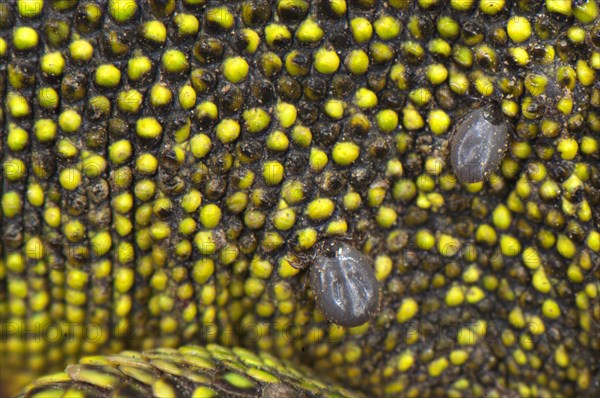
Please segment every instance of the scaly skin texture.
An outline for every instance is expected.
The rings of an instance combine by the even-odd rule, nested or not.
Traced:
[[[598,146],[600,127],[600,24],[595,0],[445,1],[300,0],[223,2],[198,0],[8,0],[0,5],[0,60],[2,191],[0,286],[2,388],[12,393],[37,375],[61,369],[85,356],[213,343],[246,348],[304,365],[344,386],[374,396],[507,396],[596,396],[600,391],[600,171]],[[373,259],[382,290],[382,310],[371,322],[352,329],[328,324],[316,307],[307,272],[322,240],[342,238]],[[487,181],[467,185],[456,182],[449,164],[449,146],[452,129],[466,111],[495,100],[513,129],[506,157]],[[223,366],[241,374],[247,371],[230,363]],[[297,384],[310,378],[297,374]],[[213,386],[213,379],[196,384]]]
[[[78,396],[85,397],[146,397],[151,396],[209,398],[222,396],[227,397],[247,397],[284,398],[307,397],[364,397],[364,395],[350,391],[316,376],[312,370],[304,366],[280,360],[264,352],[259,356],[248,350],[238,347],[232,349],[214,344],[205,346],[183,346],[176,349],[158,349],[141,353],[129,351],[117,355],[85,357],[77,364],[68,366],[65,371],[39,378],[27,387],[20,397],[37,397],[41,398]]]

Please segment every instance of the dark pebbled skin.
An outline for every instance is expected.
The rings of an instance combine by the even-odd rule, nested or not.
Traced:
[[[343,386],[364,391],[369,396],[546,396],[597,397],[600,392],[600,256],[593,240],[600,229],[600,154],[581,151],[584,136],[597,140],[600,133],[598,70],[591,86],[578,81],[578,64],[589,64],[600,49],[598,20],[585,25],[575,17],[549,13],[543,0],[506,1],[505,9],[495,16],[484,15],[476,0],[468,11],[458,11],[447,2],[347,0],[347,10],[339,16],[327,1],[313,1],[302,18],[295,12],[279,12],[277,3],[208,1],[199,7],[175,0],[175,12],[193,13],[200,21],[200,34],[179,39],[172,18],[152,9],[167,1],[140,1],[134,19],[121,25],[107,14],[107,1],[44,1],[44,14],[31,20],[17,16],[15,0],[7,0],[0,9],[0,35],[8,45],[0,63],[2,194],[13,191],[21,197],[22,211],[14,217],[1,216],[2,264],[0,269],[1,389],[13,392],[38,375],[66,368],[84,356],[217,342],[227,346],[240,346],[305,365]],[[297,232],[312,227],[319,242],[331,238],[328,229],[332,221],[345,221],[351,244],[373,260],[382,288],[381,312],[363,328],[340,328],[328,322],[316,306],[308,274],[318,246],[300,251]],[[514,101],[517,111],[510,117],[516,134],[496,175],[476,187],[452,183],[450,130],[436,135],[427,121],[433,111],[444,110],[453,124],[485,99],[474,83],[483,74],[493,86],[493,101]],[[322,75],[311,68],[307,76],[291,76],[284,66],[273,74],[263,73],[262,56],[273,51],[284,63],[290,50],[299,49],[312,64],[312,53],[322,46],[335,48],[341,63],[335,75]],[[196,210],[188,214],[181,206],[183,196],[194,190],[202,193],[202,206],[213,202],[223,211],[219,225],[213,229],[217,252],[203,255],[193,238],[205,229]],[[251,69],[245,81],[235,85],[222,78],[222,59],[239,53],[239,32],[246,28],[258,31],[262,40],[255,54],[242,54]],[[36,140],[33,127],[40,118],[56,121],[63,110],[76,108],[84,121],[76,135],[58,131],[55,142],[45,144]],[[60,187],[59,172],[82,163],[86,150],[107,159],[107,168],[97,177],[82,175],[82,184],[72,192]],[[209,92],[198,90],[196,105],[211,100],[220,110],[216,120],[182,108],[176,96],[200,68]],[[382,40],[375,31],[365,43],[354,40],[350,20],[361,17],[373,22],[386,13],[403,26],[396,37]],[[272,222],[288,182],[300,182],[305,198],[289,205],[297,215],[294,226],[288,231],[277,231]],[[208,155],[196,158],[185,141],[177,143],[174,132],[189,118],[191,137],[206,133],[213,145]],[[40,46],[26,53],[13,49],[13,29],[26,24],[40,32]],[[167,75],[159,60],[170,47],[184,52],[190,65],[188,73]],[[360,156],[352,166],[339,166],[330,158],[334,144],[349,140],[360,146]],[[531,38],[516,44],[503,33],[511,16],[526,17],[532,24]],[[259,134],[247,132],[243,111],[261,106],[272,118],[269,128]],[[302,43],[293,36],[299,23],[309,15],[324,30],[320,43]],[[153,61],[152,72],[139,82],[127,79],[128,60],[140,51]],[[66,42],[52,48],[43,33],[45,23],[57,19],[66,21],[72,29]],[[112,90],[94,84],[95,68],[109,62],[121,69],[121,82]],[[158,46],[141,39],[141,24],[158,18],[167,28],[167,43]],[[134,133],[137,118],[153,116],[164,126],[158,140],[144,141]],[[42,55],[59,50],[67,63],[61,77],[46,76],[38,67]],[[242,128],[238,141],[223,145],[216,136],[215,125],[225,117],[239,121]],[[145,94],[139,114],[124,113],[117,104],[119,93],[132,87]],[[94,55],[87,64],[72,61],[67,47],[77,35],[93,43]],[[304,210],[315,198],[330,198],[336,211],[325,221],[310,220]],[[367,74],[353,76],[345,67],[347,54],[361,49],[371,58]],[[534,287],[528,248],[535,249],[551,289],[546,294]],[[231,30],[223,30],[206,21],[207,10],[226,5],[234,16]],[[29,143],[22,152],[8,149],[6,131],[15,123],[29,132]],[[274,114],[277,103],[284,98],[297,107],[296,125],[285,129]],[[173,101],[163,108],[152,107],[148,92],[159,81],[173,89]],[[110,145],[124,138],[132,143],[132,156],[120,165],[108,160]],[[4,99],[17,92],[31,104],[31,115],[14,119]],[[268,186],[262,176],[265,161],[277,161],[286,167],[281,185]],[[265,26],[272,23],[288,25],[292,37],[268,45],[264,39]],[[40,108],[36,93],[42,87],[53,87],[61,97],[56,110]],[[389,133],[378,129],[377,114],[385,108],[397,112],[400,124]],[[160,161],[153,176],[136,172],[136,158],[148,152]],[[286,152],[268,150],[266,136],[281,129],[291,141]],[[3,163],[20,158],[28,169],[23,180],[8,180]],[[375,92],[377,106],[361,110],[355,103],[355,92],[363,87]],[[343,119],[333,120],[324,113],[325,101],[332,98],[347,103]],[[156,195],[146,202],[135,196],[135,185],[148,178],[156,183]],[[33,71],[33,84],[18,88],[11,84],[8,70]],[[77,220],[87,228],[80,242],[66,240],[65,224]],[[446,15],[460,25],[456,36],[443,38],[436,25]],[[443,64],[450,76],[437,86],[426,77],[429,65]],[[580,146],[573,159],[562,159],[558,141],[571,138]],[[548,79],[546,92],[532,94],[526,84],[533,73]],[[418,304],[418,312],[407,322],[398,321],[398,312],[409,298]],[[109,234],[112,244],[109,252],[95,251],[91,240],[101,231]],[[305,147],[291,139],[297,125],[311,128],[312,141]],[[39,183],[46,196],[40,208],[27,201],[30,185]],[[449,77],[462,72],[470,83],[467,93],[454,92]],[[27,256],[26,245],[39,237],[46,252],[41,260]],[[308,163],[312,149],[328,154],[328,162],[319,172]],[[55,143],[68,138],[79,152],[72,158],[61,156]],[[519,67],[508,50],[522,46],[530,56],[529,64]],[[393,58],[375,62],[375,42],[389,45]],[[115,198],[128,193],[134,197],[131,210],[117,212]],[[430,102],[419,107],[409,97],[417,89],[430,90]],[[97,4],[103,13],[95,23],[87,22],[84,4]],[[378,221],[381,208],[393,209],[397,217],[388,229]],[[543,303],[554,300],[562,312],[555,320],[543,315]],[[443,39],[452,51],[446,56],[429,50],[433,39]],[[191,216],[198,226],[190,236],[180,233],[180,222]],[[343,200],[346,193],[358,193],[362,205],[350,211]],[[173,164],[170,149],[179,144],[185,153],[182,165]],[[572,43],[568,37],[571,27],[584,30],[584,44]],[[169,226],[168,238],[147,237],[151,227]],[[249,199],[241,211],[228,202],[239,191]],[[555,106],[562,98],[573,101],[572,112],[563,115]],[[104,95],[112,106],[105,112],[88,99]],[[59,226],[46,222],[46,210],[60,209]],[[84,338],[82,324],[101,331],[100,338]],[[192,245],[188,255],[179,256],[175,249],[186,240]],[[456,58],[461,49],[472,52],[472,64]],[[255,259],[267,261],[273,270],[261,274]],[[557,124],[556,132],[542,132],[542,120]],[[403,120],[416,109],[423,125]],[[507,208],[511,219],[496,220],[497,209]],[[568,354],[568,364],[557,364],[557,350]],[[480,47],[489,46],[497,56],[495,64]],[[545,183],[558,185],[557,196],[548,195]],[[113,55],[115,37],[127,51]],[[59,327],[58,336],[44,334],[47,325]],[[530,326],[542,324],[545,332],[533,336]],[[174,204],[169,209],[157,205],[165,196]],[[265,223],[252,229],[249,224],[261,216]],[[551,45],[555,56],[547,61],[545,47]],[[426,230],[435,240],[416,239]],[[244,186],[250,170],[255,176],[252,184]],[[23,266],[8,260],[22,254]],[[273,244],[276,231],[285,243]],[[362,113],[369,123],[351,118]],[[562,249],[570,241],[574,254]],[[131,231],[117,227],[130,222]],[[424,52],[412,51],[417,43]]]

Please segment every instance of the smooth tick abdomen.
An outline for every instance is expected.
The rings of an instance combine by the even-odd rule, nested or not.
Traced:
[[[451,142],[451,165],[460,182],[469,183],[484,181],[491,173],[497,169],[506,151],[508,139],[508,125],[501,112],[493,103],[484,107],[471,111],[456,126]]]
[[[380,304],[380,288],[373,269],[372,262],[367,256],[350,245],[339,242],[332,242],[327,253],[320,253],[316,258],[310,272],[312,287],[315,293],[317,305],[323,312],[328,320],[341,326],[350,327],[361,325],[371,319],[378,313]]]

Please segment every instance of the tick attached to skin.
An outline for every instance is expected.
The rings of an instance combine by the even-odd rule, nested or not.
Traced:
[[[345,243],[333,241],[320,253],[316,257],[310,272],[311,283],[316,296],[317,305],[323,312],[328,320],[341,326],[352,327],[363,324],[374,317],[379,311],[381,298],[380,287],[374,272],[372,262],[367,256],[353,247]]]
[[[468,183],[483,181],[494,171],[498,168],[507,148],[508,136],[508,124],[505,120],[502,113],[494,103],[469,112],[456,126],[451,141],[451,162],[453,170],[461,182]]]

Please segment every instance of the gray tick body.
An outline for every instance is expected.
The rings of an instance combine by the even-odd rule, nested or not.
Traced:
[[[342,242],[334,241],[329,243],[329,246],[316,256],[315,262],[311,268],[310,275],[312,287],[315,293],[317,305],[325,315],[328,320],[341,326],[350,327],[361,325],[374,317],[379,311],[381,296],[379,283],[376,279],[371,259],[350,245]]]
[[[451,164],[454,172],[461,182],[468,183],[483,181],[498,168],[506,150],[508,141],[508,125],[502,113],[494,103],[470,112],[458,123],[451,139]]]

